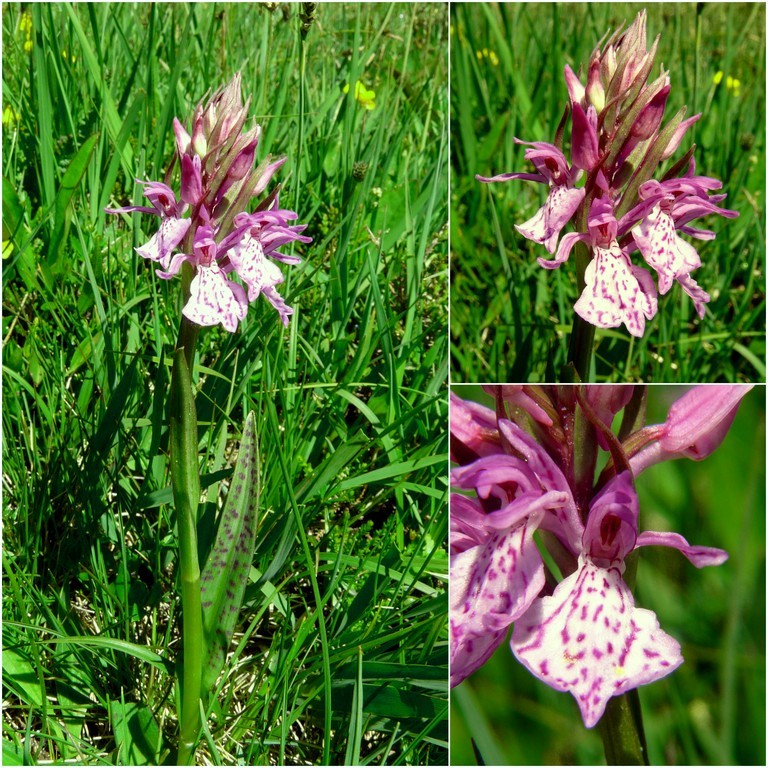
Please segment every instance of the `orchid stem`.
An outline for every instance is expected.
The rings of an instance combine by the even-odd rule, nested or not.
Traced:
[[[574,368],[578,382],[589,382],[594,343],[595,329],[593,325],[574,313],[574,319],[569,347],[567,366],[563,378],[574,379],[573,374]],[[584,275],[586,268],[592,257],[590,250],[582,243],[577,243],[574,249],[577,269],[577,286],[579,294],[583,291],[585,286]]]
[[[203,658],[203,636],[200,573],[197,544],[197,514],[200,492],[196,411],[191,379],[191,362],[194,358],[194,348],[199,328],[182,316],[172,374],[170,409],[170,453],[171,481],[177,520],[182,610],[182,646],[183,660],[177,665],[181,699],[179,715],[180,734],[177,762],[180,766],[194,763],[195,746],[200,726],[200,705]]]
[[[639,697],[637,689],[633,689],[627,693],[609,700],[604,714],[599,723],[599,730],[603,741],[607,765],[649,765]]]

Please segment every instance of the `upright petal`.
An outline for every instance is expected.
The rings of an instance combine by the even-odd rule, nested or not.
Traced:
[[[580,104],[574,102],[572,110],[572,142],[571,155],[574,166],[586,170],[592,170],[597,164],[599,159],[598,140],[597,133]],[[594,112],[594,107],[589,108]]]
[[[555,689],[570,692],[578,703],[585,726],[590,729],[599,721],[610,698],[666,676],[683,662],[678,642],[662,631],[654,612],[635,607],[634,599],[618,568],[601,568],[581,557],[578,570],[562,581],[551,596],[537,599],[526,613],[516,621],[511,642],[513,653],[534,675]]]

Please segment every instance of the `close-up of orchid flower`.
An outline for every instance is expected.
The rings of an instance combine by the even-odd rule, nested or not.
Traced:
[[[685,639],[665,630],[661,617],[636,602],[634,585],[643,579],[643,554],[647,548],[667,553],[658,557],[680,555],[698,569],[727,565],[730,553],[713,541],[691,543],[678,532],[650,528],[638,492],[645,472],[654,465],[676,459],[702,461],[715,452],[724,441],[750,385],[705,385],[679,393],[662,424],[645,424],[646,403],[658,393],[641,386],[504,386],[483,387],[492,400],[492,408],[451,395],[451,453],[453,458],[451,512],[451,685],[460,686],[508,642],[509,665],[516,661],[551,689],[572,694],[587,730],[599,725],[609,764],[646,761],[641,714],[633,699],[636,690],[670,675],[685,662]],[[622,420],[615,433],[611,426],[619,414]]]

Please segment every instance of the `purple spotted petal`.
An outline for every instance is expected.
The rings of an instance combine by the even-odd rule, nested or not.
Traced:
[[[576,312],[584,319],[595,326],[603,328],[615,328],[623,323],[632,335],[639,337],[643,335],[646,318],[650,319],[656,312],[655,297],[648,290],[650,286],[641,284],[637,272],[633,269],[628,257],[614,240],[609,250],[596,246],[594,250],[596,254],[585,270],[585,289],[574,306]]]
[[[288,326],[290,316],[294,313],[293,308],[289,306],[275,288],[271,286],[264,286],[261,291],[262,295],[268,300],[277,311],[284,326]]]
[[[675,279],[689,276],[691,271],[701,266],[700,258],[694,247],[677,235],[672,217],[657,205],[632,231],[634,239],[646,262],[658,272],[658,292],[663,295],[669,291]]]
[[[262,245],[258,238],[245,233],[240,243],[232,248],[228,253],[231,262],[237,274],[248,287],[248,301],[255,301],[265,289],[272,288],[282,282],[284,278],[278,266],[265,257]]]
[[[544,586],[543,562],[533,539],[533,532],[542,513],[540,512],[529,521],[517,527],[493,533],[485,543],[453,556],[450,569],[451,591],[450,622],[451,654],[451,685],[455,686],[485,662],[504,639],[510,625],[525,611]]]
[[[451,556],[485,543],[490,533],[484,524],[486,515],[477,499],[453,493],[450,496],[450,548]]]
[[[228,331],[233,332],[237,329],[238,323],[246,316],[248,304],[242,287],[228,280],[218,266],[212,265],[208,267],[200,267],[190,285],[190,297],[182,312],[189,320],[203,326],[213,326],[220,324]]]
[[[703,318],[706,311],[706,305],[710,300],[710,295],[700,287],[694,279],[688,275],[681,275],[676,278],[678,283],[692,300],[699,318]]]
[[[182,241],[190,227],[191,219],[163,218],[158,230],[146,244],[135,249],[138,254],[145,258],[162,263],[164,270],[169,268],[171,253]]]
[[[662,631],[654,612],[635,607],[633,596],[616,568],[601,568],[581,558],[579,569],[561,582],[551,596],[535,600],[528,611],[516,621],[510,645],[517,659],[537,677],[555,689],[572,693],[578,704],[586,727],[592,728],[602,716],[609,698],[666,676],[683,662],[678,642]]]
[[[568,188],[564,184],[552,187],[546,202],[531,219],[524,223],[515,227],[524,237],[538,243],[543,244],[549,253],[554,253],[560,233],[563,228],[572,217],[585,195],[585,188]]]

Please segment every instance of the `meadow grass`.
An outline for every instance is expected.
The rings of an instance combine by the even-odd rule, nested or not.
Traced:
[[[198,758],[217,764],[445,764],[447,760],[447,289],[447,13],[441,5],[318,5],[302,37],[299,4],[39,4],[3,6],[3,551],[3,763],[156,764],[172,759],[177,731],[174,678],[180,631],[176,585],[177,545],[167,467],[167,393],[179,312],[178,281],[161,281],[134,250],[156,230],[153,216],[105,216],[104,207],[141,201],[137,179],[163,179],[174,150],[172,118],[186,119],[197,101],[241,70],[252,116],[264,127],[257,157],[288,155],[279,175],[282,207],[296,210],[314,242],[293,250],[305,261],[286,270],[281,292],[296,311],[287,330],[264,300],[254,304],[237,334],[207,328],[200,337],[195,377],[202,473],[201,562],[207,554],[245,414],[256,411],[260,475],[260,520],[245,604],[224,673],[206,702]],[[355,102],[356,80],[376,92],[374,110]]]
[[[667,4],[459,3],[451,5],[451,379],[453,383],[555,381],[565,362],[577,293],[574,264],[568,263],[552,273],[539,268],[536,258],[545,254],[544,248],[523,238],[513,227],[529,219],[544,201],[545,186],[517,180],[495,185],[480,185],[473,176],[532,170],[523,157],[525,147],[513,143],[514,136],[527,141],[552,141],[568,97],[562,70],[567,62],[577,72],[604,34],[647,8],[649,41],[661,34],[654,76],[662,65],[669,70],[672,88],[666,115],[687,104],[688,114],[703,113],[668,166],[694,142],[697,174],[719,178],[729,196],[724,205],[741,213],[736,221],[710,217],[702,222],[718,234],[713,242],[694,241],[704,264],[693,276],[712,296],[705,318],[699,322],[691,301],[678,289],[660,298],[659,314],[648,324],[642,339],[634,339],[623,329],[596,330],[595,381],[765,381],[765,8],[763,4]]]
[[[680,642],[684,663],[667,677],[639,689],[650,765],[761,765],[765,763],[766,646],[765,529],[765,386],[747,392],[725,441],[710,457],[699,463],[683,459],[654,465],[637,478],[640,530],[677,531],[692,544],[721,547],[730,554],[724,565],[697,569],[676,551],[659,546],[640,549],[635,595],[638,606],[655,611],[662,629]],[[598,729],[586,730],[572,695],[555,691],[532,676],[514,657],[506,640],[487,663],[451,692],[451,764],[460,765],[603,765],[606,759]],[[686,388],[649,386],[647,424],[663,423],[670,405]],[[477,387],[453,387],[458,396],[490,406],[492,401]]]

